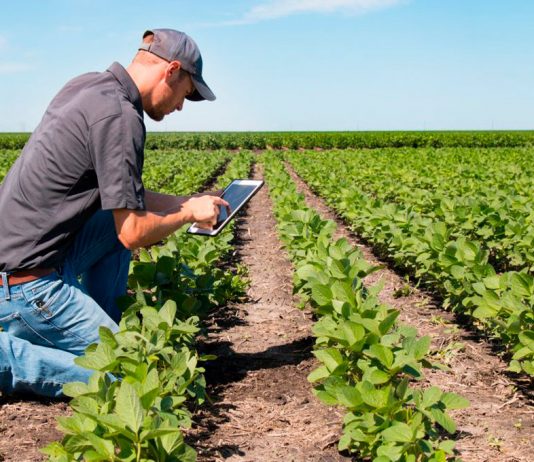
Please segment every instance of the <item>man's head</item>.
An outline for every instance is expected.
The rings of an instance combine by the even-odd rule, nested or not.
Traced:
[[[214,100],[215,96],[205,82],[202,76],[202,60],[200,52],[195,42],[185,33],[170,29],[153,29],[145,32],[138,52],[128,69],[139,89],[142,97],[144,109],[150,117],[157,121],[162,120],[164,116],[175,110],[181,110],[185,98],[193,101]]]

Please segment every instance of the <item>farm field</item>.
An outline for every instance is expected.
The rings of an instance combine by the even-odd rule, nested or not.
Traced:
[[[262,177],[267,183],[231,227],[215,239],[192,237],[182,230],[159,245],[140,251],[131,266],[128,297],[121,301],[125,310],[119,334],[101,330],[101,342],[78,360],[96,373],[90,385],[72,384],[65,388],[72,400],[56,402],[0,396],[0,460],[68,460],[333,461],[528,461],[534,448],[534,315],[533,132],[321,132],[317,133],[220,133],[152,134],[148,137],[144,173],[145,188],[173,194],[186,194],[223,187],[231,178]],[[23,134],[0,135],[0,181],[16,158],[27,137]],[[106,377],[107,371],[123,379],[112,383]]]

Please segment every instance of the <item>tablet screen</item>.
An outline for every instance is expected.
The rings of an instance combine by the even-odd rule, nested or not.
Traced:
[[[234,210],[253,192],[257,185],[253,184],[248,185],[232,183],[225,191],[222,197],[225,200],[230,204],[230,213]],[[228,218],[228,212],[226,207],[220,205],[220,212],[217,223],[214,225],[213,229],[219,228],[224,221]]]

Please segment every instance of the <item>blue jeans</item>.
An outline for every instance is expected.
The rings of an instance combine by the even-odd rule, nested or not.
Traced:
[[[87,382],[92,372],[74,364],[74,358],[82,354],[87,346],[99,340],[99,326],[106,326],[116,333],[121,314],[115,302],[116,298],[126,293],[129,263],[131,258],[131,252],[125,248],[117,238],[112,212],[100,210],[93,215],[78,233],[61,267],[55,272],[34,281],[0,288],[0,326],[4,329],[0,334],[0,390],[7,394],[15,392],[34,393],[51,397],[62,396],[62,385],[68,382],[77,381]]]

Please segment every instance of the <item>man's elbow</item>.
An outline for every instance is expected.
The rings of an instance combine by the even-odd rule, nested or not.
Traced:
[[[118,236],[117,236],[119,240],[126,249],[132,251],[140,247],[141,247],[139,240],[132,236],[126,233],[122,232],[123,233],[118,233]]]
[[[137,218],[134,213],[132,213],[121,211],[114,212],[115,218],[115,226],[118,239],[127,250],[134,250],[143,246],[140,229],[137,222]]]

